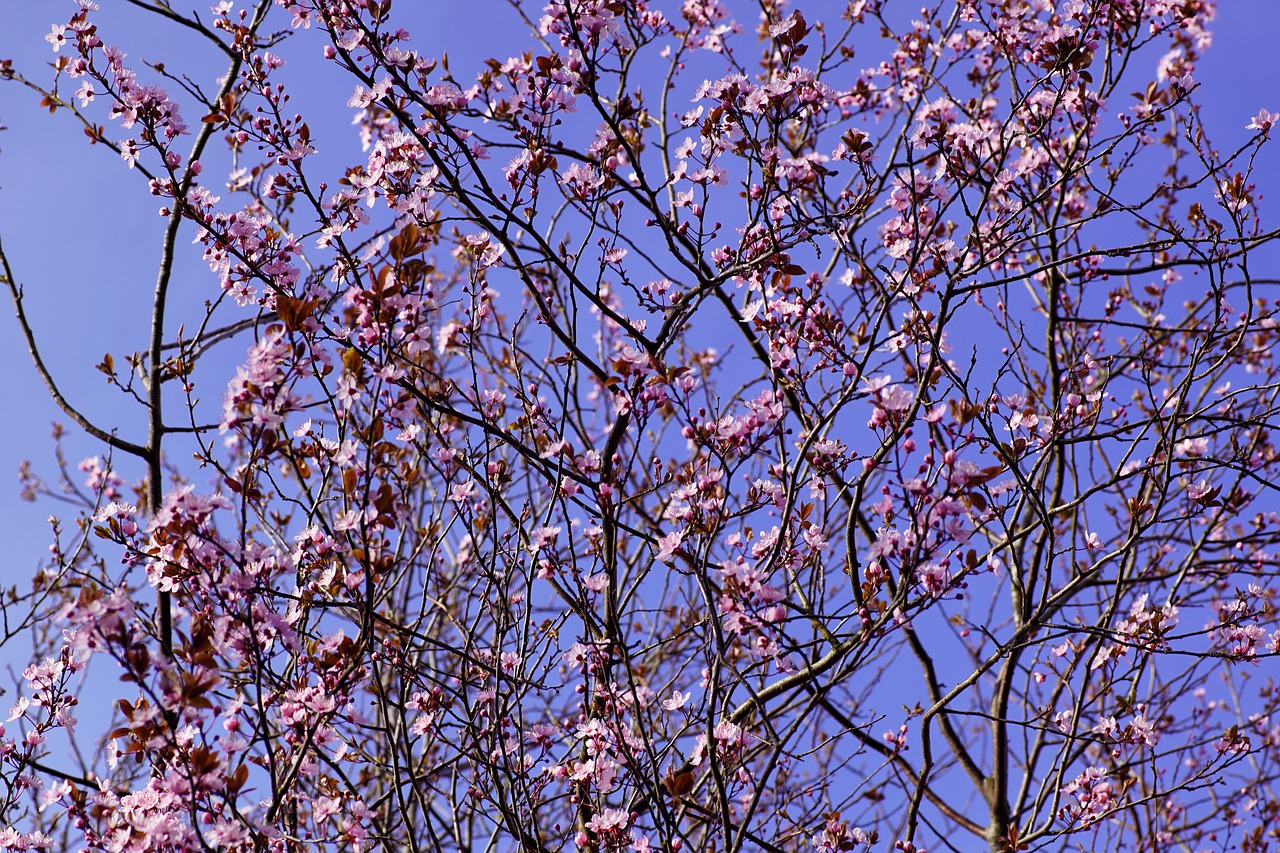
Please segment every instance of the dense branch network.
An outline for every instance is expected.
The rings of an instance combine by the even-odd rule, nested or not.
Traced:
[[[148,436],[131,440],[71,403],[43,363],[17,271],[0,251],[5,279],[36,367],[68,418],[144,468],[134,502],[110,460],[90,460],[84,485],[57,459],[79,523],[63,531],[33,590],[6,604],[4,639],[29,635],[38,648],[0,749],[0,847],[72,846],[95,850],[893,850],[1266,849],[1280,758],[1274,685],[1253,666],[1280,648],[1276,616],[1276,282],[1255,272],[1276,236],[1259,215],[1252,171],[1276,117],[1261,110],[1238,149],[1219,154],[1197,107],[1195,71],[1214,11],[1205,0],[948,0],[919,10],[888,0],[819,4],[555,0],[542,9],[511,3],[530,40],[464,70],[409,31],[431,26],[388,0],[219,2],[208,17],[130,0],[230,64],[210,87],[160,63],[138,69],[108,38],[112,10],[87,1],[53,32],[55,83],[0,65],[137,172],[165,208],[150,337],[124,370],[109,356],[97,367],[148,416]],[[341,166],[289,98],[321,60],[346,75],[362,156]],[[110,725],[75,734],[100,748],[59,755],[46,738],[72,726],[84,669],[121,678]],[[179,318],[167,301],[183,235],[194,237],[212,274],[203,314]],[[229,380],[218,357],[231,343],[248,352]],[[28,495],[60,496],[27,470]]]

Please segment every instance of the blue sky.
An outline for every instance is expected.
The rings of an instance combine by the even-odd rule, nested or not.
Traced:
[[[72,401],[105,427],[119,427],[123,436],[143,437],[141,410],[108,387],[94,367],[107,351],[118,359],[144,346],[161,220],[139,174],[126,170],[113,153],[90,145],[68,115],[48,115],[31,91],[11,82],[0,86],[0,165],[0,237],[25,289],[28,312],[44,347],[44,358]],[[46,553],[49,537],[45,520],[56,506],[19,502],[16,474],[22,460],[31,460],[40,472],[52,471],[51,422],[68,422],[51,401],[31,364],[10,309],[0,319],[0,397],[10,413],[0,434],[0,530],[8,546],[0,572],[2,581],[24,582]],[[1244,126],[1261,106],[1280,111],[1280,54],[1273,37],[1280,29],[1280,4],[1271,0],[1220,0],[1214,46],[1198,70],[1205,118],[1219,150],[1229,150],[1249,135]],[[498,0],[445,0],[430,3],[431,15],[411,29],[427,53],[449,51],[455,73],[464,80],[481,55],[506,55],[521,47],[521,22]],[[52,52],[43,38],[54,21],[64,22],[75,7],[71,0],[0,0],[0,55],[36,80],[49,80]],[[106,40],[121,43],[132,56],[193,66],[208,79],[218,71],[213,53],[173,49],[172,30],[119,0],[101,0],[100,22]],[[354,135],[344,131],[350,112],[343,105],[352,86],[337,75],[319,73],[294,93],[297,105],[317,128],[316,114],[328,114],[328,149],[359,156]],[[177,277],[179,299],[196,308],[210,291],[212,278],[194,253],[187,256]],[[1280,216],[1266,199],[1280,184],[1280,162],[1263,162],[1260,171],[1264,215]],[[72,463],[102,450],[72,430],[67,440]],[[207,399],[221,392],[215,383],[202,388]]]
[[[31,92],[14,84],[0,85],[0,122],[10,129],[0,135],[0,238],[27,293],[27,306],[49,366],[72,401],[97,423],[137,442],[144,438],[141,408],[107,386],[93,366],[109,351],[120,364],[127,354],[144,346],[162,222],[139,174],[127,171],[115,155],[88,142],[67,115],[47,115]],[[29,360],[10,311],[0,321],[0,389],[10,414],[0,436],[0,530],[9,546],[0,567],[0,582],[24,585],[46,553],[50,535],[44,519],[59,508],[49,503],[20,503],[16,473],[22,460],[32,460],[38,472],[52,474],[51,421],[69,422],[51,402]],[[1205,119],[1218,150],[1231,150],[1250,135],[1245,126],[1261,107],[1280,112],[1280,54],[1273,41],[1280,28],[1280,3],[1275,0],[1221,0],[1215,46],[1197,70]],[[428,55],[448,50],[455,75],[467,80],[482,55],[506,56],[522,48],[520,22],[497,0],[419,2],[423,13],[414,33]],[[214,56],[171,41],[171,31],[118,0],[101,0],[103,38],[120,44],[135,58],[160,59],[208,79],[220,72]],[[0,0],[0,56],[39,81],[50,76],[40,68],[54,56],[42,36],[75,8],[71,0]],[[344,106],[353,84],[319,70],[295,94],[295,104],[308,118],[330,163],[357,162],[360,147],[346,125],[351,111]],[[187,246],[175,280],[175,316],[190,315],[217,286],[196,253]],[[1272,146],[1259,169],[1264,217],[1280,223],[1269,197],[1280,187],[1280,166]],[[225,375],[208,374],[200,389],[207,406],[215,409],[233,365],[243,351],[243,340],[224,352]],[[104,450],[72,429],[67,443],[71,463]],[[0,661],[14,660],[8,649]]]
[[[0,237],[27,295],[27,307],[48,364],[72,401],[105,428],[118,427],[125,438],[143,438],[141,409],[108,387],[93,366],[109,351],[120,361],[145,342],[161,220],[139,174],[127,171],[114,154],[88,142],[68,115],[48,115],[30,91],[12,83],[0,85],[0,122],[9,129],[0,135]],[[19,502],[16,473],[22,460],[31,460],[41,473],[52,473],[51,422],[69,422],[54,406],[30,363],[10,310],[0,320],[0,396],[9,412],[0,440],[0,529],[7,546],[0,568],[0,581],[23,585],[47,552],[49,534],[45,520],[57,506]],[[1280,4],[1272,0],[1220,0],[1215,45],[1197,71],[1205,118],[1219,150],[1229,150],[1249,136],[1244,127],[1261,106],[1280,111],[1280,54],[1273,37],[1280,29]],[[505,56],[521,48],[522,23],[498,0],[423,2],[414,38],[427,54],[449,51],[455,75],[466,80],[481,55]],[[52,52],[43,38],[55,20],[61,22],[75,9],[71,0],[0,0],[0,55],[37,80],[47,80]],[[172,41],[172,31],[119,0],[98,0],[104,8],[99,20],[106,41],[119,43],[133,56],[166,60],[172,68],[187,64],[206,81],[218,72],[214,56]],[[298,109],[306,114],[327,113],[329,123],[310,120],[335,157],[355,162],[359,145],[345,127],[350,111],[343,106],[353,86],[335,74],[315,73],[295,95]],[[176,278],[179,306],[197,307],[213,290],[213,278],[189,248]],[[1264,216],[1280,219],[1269,198],[1280,186],[1280,166],[1271,147],[1259,173]],[[67,454],[72,463],[103,450],[71,429]],[[200,388],[208,403],[217,404],[225,378],[212,377]],[[226,353],[228,369],[242,351],[239,343]],[[207,2],[197,7],[207,16]]]
[[[25,292],[25,306],[40,339],[44,359],[72,402],[104,428],[118,428],[122,438],[146,439],[142,409],[109,386],[94,366],[110,351],[120,365],[127,354],[145,347],[163,221],[140,173],[128,171],[114,153],[89,143],[70,114],[51,115],[37,104],[40,96],[12,81],[0,89],[0,175],[0,238]],[[9,546],[0,570],[0,584],[25,583],[47,553],[50,537],[46,519],[59,508],[50,502],[31,504],[18,500],[17,468],[26,459],[42,474],[54,473],[50,424],[71,422],[54,405],[30,361],[11,309],[7,305],[0,321],[0,391],[12,416],[0,430],[0,530]],[[415,41],[449,53],[458,71],[475,66],[483,51],[498,52],[500,42],[518,50],[524,26],[497,0],[431,3],[432,16],[415,29]],[[223,71],[219,56],[184,42],[175,50],[173,27],[118,0],[101,0],[98,21],[105,41],[122,45],[132,61],[159,59],[207,83]],[[44,38],[53,22],[65,22],[76,8],[72,0],[0,0],[0,55],[35,81],[49,83],[54,54]],[[359,162],[360,150],[345,102],[354,86],[336,73],[326,77],[320,62],[309,62],[308,69],[322,68],[294,93],[294,101],[307,116],[334,164]],[[191,316],[216,289],[216,282],[185,239],[177,276],[175,317]],[[245,343],[239,341],[224,353],[226,374],[201,388],[205,400],[216,405]],[[71,463],[104,450],[72,429],[66,442]],[[298,45],[315,51],[319,42],[309,38]],[[208,19],[208,3],[190,5]],[[63,95],[69,99],[75,88],[63,80]]]

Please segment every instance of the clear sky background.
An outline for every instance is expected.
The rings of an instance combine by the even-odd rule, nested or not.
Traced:
[[[13,82],[0,84],[0,171],[0,237],[27,295],[27,307],[48,364],[69,398],[97,423],[137,442],[145,439],[141,407],[108,387],[94,366],[109,351],[120,365],[125,355],[145,346],[162,220],[142,178],[101,146],[90,146],[70,115],[48,115],[33,93]],[[39,473],[53,474],[51,422],[71,423],[53,404],[30,362],[7,299],[0,317],[0,502],[0,585],[25,584],[47,552],[50,539],[45,519],[59,508],[47,502],[33,505],[19,501],[17,471],[22,460],[31,460]],[[1197,70],[1206,121],[1218,150],[1231,150],[1250,134],[1244,127],[1262,106],[1280,112],[1280,0],[1219,0],[1215,44]],[[522,24],[500,0],[402,0],[395,8],[408,19],[417,46],[430,56],[448,50],[456,77],[468,80],[482,55],[503,58],[525,47]],[[119,44],[134,58],[159,59],[210,82],[222,69],[213,52],[190,52],[168,27],[119,0],[97,0],[103,8],[98,20],[105,41]],[[0,56],[36,80],[49,81],[52,52],[43,38],[52,22],[65,22],[75,8],[71,0],[0,0]],[[317,132],[317,148],[335,164],[360,161],[345,102],[353,86],[339,75],[317,72],[294,92],[296,105]],[[217,293],[215,279],[189,247],[175,277],[178,303],[173,316]],[[1280,225],[1280,148],[1271,145],[1259,165],[1264,223]],[[235,359],[243,354],[243,341],[227,351],[225,376],[208,375],[200,390],[207,403],[216,408]],[[71,463],[104,450],[71,427],[66,449]],[[207,20],[209,4],[173,0],[175,10],[199,9]],[[826,2],[794,3],[817,19]],[[755,12],[730,3],[740,21],[754,23]],[[299,48],[318,49],[312,32]],[[893,0],[911,8],[919,2]],[[309,55],[309,69],[321,66]]]
[[[103,146],[91,146],[70,114],[51,115],[38,104],[39,96],[16,83],[0,83],[0,176],[0,238],[26,294],[26,306],[48,365],[69,399],[97,424],[139,444],[146,439],[142,407],[110,387],[93,367],[109,351],[121,365],[128,354],[145,347],[163,220],[156,214],[159,202],[147,193],[145,179]],[[55,475],[50,427],[54,420],[68,425],[67,456],[71,464],[106,450],[84,436],[53,403],[31,363],[6,295],[0,294],[0,544],[0,587],[24,586],[48,553],[50,534],[45,518],[66,510],[51,502],[20,502],[17,472],[24,459],[49,478]],[[1214,147],[1231,151],[1251,135],[1245,126],[1262,107],[1280,113],[1280,0],[1219,0],[1214,45],[1197,68],[1198,96]],[[456,78],[468,81],[485,56],[504,58],[530,46],[524,25],[503,0],[397,0],[396,10],[414,34],[414,45],[430,56],[447,51]],[[308,118],[321,154],[310,165],[329,167],[331,181],[344,165],[363,161],[346,102],[354,84],[319,60],[316,33],[312,30],[280,50],[308,75],[290,75],[294,107]],[[122,46],[142,75],[141,59],[160,60],[208,85],[225,69],[221,57],[204,48],[196,48],[173,27],[118,0],[97,0],[103,10],[97,17],[103,40]],[[53,22],[64,23],[75,8],[73,0],[0,0],[0,57],[40,83],[50,81],[53,53],[44,38]],[[172,317],[198,318],[200,303],[217,295],[217,282],[186,239],[174,279]],[[1280,227],[1280,141],[1265,147],[1256,175],[1264,224]],[[206,415],[219,412],[221,396],[247,341],[237,340],[197,377]],[[835,0],[792,0],[812,21],[844,4]],[[752,0],[726,0],[737,18],[751,26],[756,16]],[[210,0],[171,0],[176,11],[198,9],[207,21]],[[23,649],[0,649],[0,666],[23,663]],[[909,12],[922,0],[889,0]],[[197,479],[188,458],[171,460]],[[222,178],[211,170],[205,175],[215,192]],[[96,112],[114,138],[105,108]],[[0,697],[0,719],[12,699]],[[68,98],[76,87],[64,80],[63,93]],[[192,125],[201,117],[188,111],[186,118]],[[0,690],[10,682],[0,669]],[[1275,278],[1277,271],[1254,271]]]
[[[130,172],[113,152],[91,144],[68,112],[51,115],[39,106],[39,95],[15,82],[0,85],[0,182],[0,239],[25,293],[25,305],[46,362],[68,398],[96,423],[138,443],[146,440],[143,408],[111,387],[94,367],[110,351],[121,366],[125,356],[146,346],[163,220],[140,172]],[[67,512],[49,500],[31,504],[19,500],[18,469],[25,459],[50,480],[55,473],[51,427],[54,421],[73,426],[54,404],[33,367],[6,291],[0,316],[0,393],[6,415],[0,424],[0,587],[25,586],[45,556],[51,539],[46,518]],[[478,67],[483,55],[509,55],[523,46],[524,25],[501,0],[435,1],[396,4],[428,55],[447,51],[456,72]],[[335,70],[327,76],[315,30],[282,45],[281,52],[310,73],[292,93],[294,105],[308,117],[326,166],[339,176],[341,167],[363,159],[345,102],[355,86]],[[122,46],[141,79],[148,75],[140,60],[159,60],[210,87],[225,68],[223,57],[186,39],[173,25],[118,0],[100,0],[96,18],[104,41]],[[65,23],[76,8],[72,0],[0,0],[0,55],[33,80],[47,85],[53,80],[51,46],[43,39],[54,22]],[[198,319],[203,301],[217,296],[217,282],[189,241],[189,230],[174,279],[172,318]],[[200,389],[207,415],[219,411],[222,392],[247,344],[242,339],[228,347]],[[72,427],[65,443],[70,464],[106,450]],[[197,10],[208,21],[210,3],[175,1],[175,11]],[[98,117],[113,138],[119,136],[103,109]],[[63,79],[62,95],[69,100],[76,87]],[[223,179],[206,173],[216,193]],[[0,663],[13,661],[11,650],[0,654]],[[183,114],[193,125],[201,116]],[[288,15],[276,20],[287,28]]]

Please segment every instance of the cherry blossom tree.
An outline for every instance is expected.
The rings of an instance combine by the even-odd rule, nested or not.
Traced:
[[[1211,0],[849,0],[845,3],[571,0],[506,8],[528,27],[523,46],[468,67],[425,49],[431,6],[384,0],[226,0],[198,13],[161,0],[129,0],[173,25],[171,56],[136,62],[110,17],[119,0],[78,0],[50,31],[54,71],[0,64],[9,86],[25,86],[159,201],[159,260],[148,339],[97,366],[148,426],[138,435],[78,405],[48,368],[22,292],[40,273],[0,260],[34,364],[64,412],[103,448],[77,469],[59,453],[50,479],[24,467],[26,495],[67,500],[47,565],[6,600],[6,639],[35,646],[0,738],[0,849],[550,851],[1273,850],[1280,817],[1280,691],[1264,671],[1280,646],[1275,603],[1280,535],[1276,282],[1256,270],[1269,241],[1251,173],[1277,118],[1260,110],[1231,150],[1218,150],[1198,108],[1196,65],[1210,42]],[[327,109],[354,118],[361,157],[343,164],[325,154],[346,144],[291,106],[291,93],[321,65],[349,81]],[[224,69],[205,81],[182,69],[184,39],[220,55]],[[181,314],[171,297],[178,274],[204,288],[204,310]],[[193,239],[211,275],[189,269]]]

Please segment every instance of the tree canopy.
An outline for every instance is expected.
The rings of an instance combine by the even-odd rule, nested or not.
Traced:
[[[118,414],[81,408],[40,355],[58,343],[24,311],[23,292],[41,273],[0,262],[34,365],[67,417],[103,445],[97,458],[23,469],[28,497],[69,500],[46,565],[5,597],[5,643],[35,645],[0,742],[0,849],[546,851],[1272,850],[1280,807],[1280,692],[1266,672],[1280,647],[1275,604],[1280,533],[1275,279],[1261,259],[1278,233],[1261,215],[1253,176],[1278,116],[1261,109],[1238,148],[1219,151],[1201,113],[1195,74],[1215,11],[1209,0],[853,0],[845,3],[573,0],[476,7],[528,30],[517,50],[467,64],[421,48],[432,7],[388,0],[226,0],[197,13],[160,0],[132,0],[173,34],[131,57],[116,0],[81,0],[50,32],[54,71],[0,63],[7,86],[24,86],[162,206],[138,240],[159,257],[148,338],[96,366],[147,427],[131,434]],[[290,100],[321,72],[348,81],[317,109],[353,121],[359,157]],[[197,48],[220,57],[216,75],[183,66]],[[196,310],[173,296],[179,279],[201,290]]]

